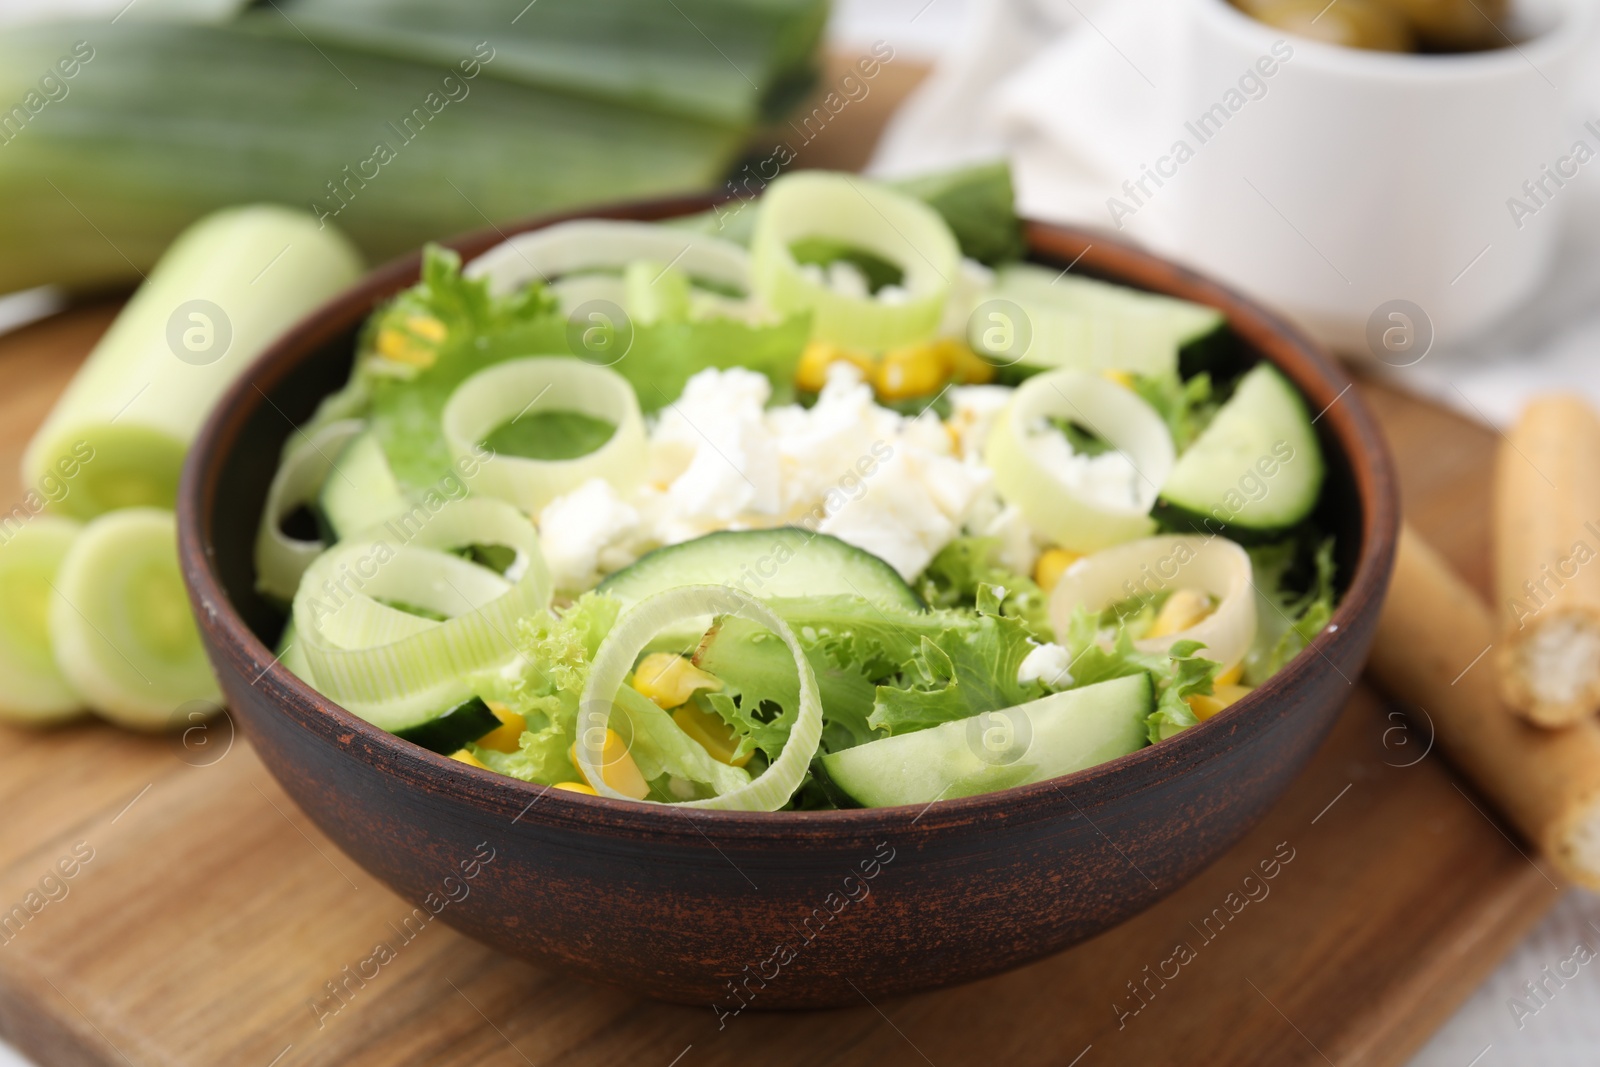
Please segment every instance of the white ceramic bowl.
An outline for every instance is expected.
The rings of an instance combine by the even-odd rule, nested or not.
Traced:
[[[1583,170],[1600,169],[1600,121],[1587,128],[1573,98],[1579,59],[1592,36],[1593,0],[1543,0],[1516,4],[1517,44],[1492,51],[1454,55],[1402,55],[1350,49],[1298,38],[1253,20],[1222,0],[1189,0],[1181,9],[1189,22],[1183,115],[1194,121],[1240,86],[1240,79],[1267,56],[1274,73],[1256,79],[1266,88],[1224,121],[1214,115],[1207,139],[1172,189],[1182,246],[1199,266],[1227,278],[1282,309],[1341,352],[1368,352],[1386,331],[1392,343],[1405,340],[1388,314],[1394,301],[1408,301],[1423,313],[1412,346],[1374,352],[1390,364],[1413,361],[1428,325],[1441,343],[1469,336],[1527,299],[1547,269],[1572,192],[1562,186]],[[1597,158],[1580,165],[1572,151],[1580,140]]]

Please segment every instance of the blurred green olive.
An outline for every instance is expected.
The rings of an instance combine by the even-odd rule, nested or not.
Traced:
[[[1415,51],[1416,42],[1406,18],[1383,0],[1296,0],[1233,0],[1236,6],[1261,22],[1299,36],[1332,44],[1361,49],[1395,52]]]

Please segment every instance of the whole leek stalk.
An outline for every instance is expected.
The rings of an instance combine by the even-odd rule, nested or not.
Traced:
[[[332,227],[320,228],[311,215],[274,206],[258,205],[219,212],[188,229],[161,260],[95,348],[30,443],[23,460],[23,483],[36,486],[51,478],[64,478],[68,489],[51,504],[58,511],[85,520],[115,508],[137,506],[174,507],[179,472],[190,443],[220,393],[244,371],[264,347],[305,314],[360,277],[362,262],[345,237]]]
[[[0,36],[0,271],[0,292],[53,283],[81,289],[136,281],[184,226],[209,211],[243,202],[272,201],[310,210],[347,233],[371,259],[397,255],[435,238],[560,208],[707,188],[718,183],[742,143],[742,130],[721,123],[663,115],[485,76],[502,57],[491,42],[445,68],[252,29],[250,19],[228,26],[165,24],[57,24],[20,28]],[[40,99],[38,82],[79,42],[93,55],[35,113],[22,102]]]
[[[302,32],[319,41],[335,41],[400,57],[450,64],[481,40],[491,40],[499,55],[487,75],[677,115],[743,126],[778,117],[808,89],[815,77],[814,55],[828,15],[828,0],[536,0],[452,0],[447,5],[436,0],[277,0],[285,20],[269,10],[254,16],[291,34]]]

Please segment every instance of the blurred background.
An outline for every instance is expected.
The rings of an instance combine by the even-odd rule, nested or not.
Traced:
[[[374,0],[0,0],[0,324],[0,332],[125,296],[183,227],[219,206],[269,200],[304,208],[350,235],[373,264],[441,237],[584,205],[715,189],[750,197],[782,167],[831,167],[902,176],[978,160],[1009,159],[1022,213],[1144,244],[1242,287],[1300,323],[1369,378],[1436,400],[1485,425],[1507,425],[1534,392],[1561,388],[1600,398],[1600,149],[1600,59],[1591,0],[1537,2],[1328,0],[1229,6],[1221,0],[833,0]],[[1416,1064],[1591,1064],[1600,1058],[1600,969],[1587,968],[1531,1022],[1508,1008],[1546,968],[1600,937],[1600,902],[1574,890],[1425,1046]],[[0,1045],[0,1066],[25,1063]]]

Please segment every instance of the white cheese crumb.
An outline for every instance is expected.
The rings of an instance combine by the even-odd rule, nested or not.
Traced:
[[[602,570],[609,572],[631,563],[639,554],[631,549],[640,532],[640,516],[638,511],[619,497],[611,484],[600,478],[595,478],[546,505],[538,515],[541,548],[556,588],[565,591],[583,591],[598,583]]]
[[[1069,688],[1074,680],[1070,672],[1072,661],[1067,649],[1055,643],[1044,643],[1035,648],[1023,659],[1018,670],[1018,684],[1023,686],[1039,681],[1049,690],[1056,691]]]

